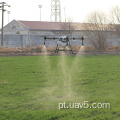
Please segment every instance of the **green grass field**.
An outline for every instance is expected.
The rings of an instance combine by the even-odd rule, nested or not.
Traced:
[[[120,118],[120,56],[114,56],[55,56],[38,56],[16,57],[0,57],[0,120],[119,120]],[[104,108],[100,105],[103,103],[109,103],[110,108]],[[98,108],[88,107],[93,105],[93,103],[100,103]],[[78,107],[76,103],[84,103],[84,101],[89,101],[83,104],[82,108]],[[66,105],[68,108],[63,107],[65,101]],[[72,106],[74,102],[77,106]]]

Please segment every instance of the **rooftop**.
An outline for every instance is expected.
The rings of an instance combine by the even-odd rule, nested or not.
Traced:
[[[25,21],[19,20],[17,21],[31,29],[42,30],[64,30],[62,26],[62,25],[66,23],[64,22],[51,22],[37,21]],[[73,27],[74,26],[75,26],[75,30],[83,30],[82,25],[82,23],[71,23]]]

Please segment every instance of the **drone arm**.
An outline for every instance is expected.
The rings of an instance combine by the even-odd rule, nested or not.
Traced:
[[[44,40],[50,39],[48,40],[55,40],[60,38],[51,37],[53,38],[45,37],[44,36]]]
[[[65,38],[67,43],[68,42],[69,42],[70,39],[75,40],[82,40],[82,46],[85,44],[83,43],[84,37],[78,38],[73,38],[75,37],[71,38],[67,37]],[[44,37],[44,44],[45,46],[45,41],[47,41],[47,39],[50,40],[54,40],[59,39],[60,41],[60,38],[62,42],[62,38],[54,37]]]
[[[84,37],[78,38],[74,38],[74,37],[70,39],[75,40],[84,40]]]
[[[72,40],[82,40],[82,46],[85,44],[83,43],[84,37],[78,38],[74,38],[73,36]]]
[[[48,37],[44,37],[44,46],[46,43],[47,39],[50,40],[55,40],[60,38],[50,37],[52,38]]]

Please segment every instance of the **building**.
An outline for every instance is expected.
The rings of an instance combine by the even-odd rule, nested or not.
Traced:
[[[78,37],[86,36],[90,31],[91,30],[88,30],[83,27],[83,23],[79,23],[65,22],[52,22],[34,21],[27,21],[17,20],[13,20],[5,26],[4,27],[4,33],[3,46],[10,47],[20,47],[18,46],[25,47],[38,46],[43,44],[44,40],[44,36],[52,37],[56,36],[60,36],[64,35]],[[111,35],[111,30],[109,31],[105,31],[107,34],[107,39],[110,45],[117,45],[118,37],[112,34]],[[57,44],[57,41],[52,40],[47,42],[48,46],[50,46],[50,47]],[[85,45],[88,46],[90,45],[89,38],[88,36],[85,41]],[[80,41],[70,41],[74,44],[77,45],[81,45]],[[92,36],[94,34],[89,34],[89,36]],[[114,38],[114,42],[112,42],[113,40]]]
[[[56,22],[52,22],[34,21],[27,21],[17,20],[13,20],[5,26],[4,27],[4,37],[3,46],[11,47],[15,47],[22,46],[22,47],[35,46],[42,45],[44,41],[44,36],[55,36],[68,35],[77,36],[81,37],[83,34],[83,30],[81,29],[82,25],[81,23],[72,23]],[[52,40],[47,42],[49,47],[57,44],[57,41]],[[78,41],[76,41],[76,44],[81,43]]]
[[[69,26],[71,26],[71,28],[65,28],[66,26],[65,22],[51,22],[35,21],[29,21],[13,20],[4,27],[4,34],[21,34],[28,35],[26,34],[31,35],[41,35],[43,36],[48,35],[46,36],[51,35],[58,35],[65,34],[65,31],[68,30],[68,31],[71,30],[71,31],[74,30],[73,34],[77,33],[76,34],[80,33],[80,31],[83,31],[82,24],[83,23],[69,23]],[[74,29],[73,27],[74,25]]]

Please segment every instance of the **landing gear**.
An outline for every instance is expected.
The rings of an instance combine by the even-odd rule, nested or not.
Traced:
[[[58,43],[56,47],[55,53],[59,53],[57,52],[62,51],[68,52],[68,50],[70,54],[73,54],[73,51],[71,45],[69,43],[67,46],[63,47],[59,47]]]

